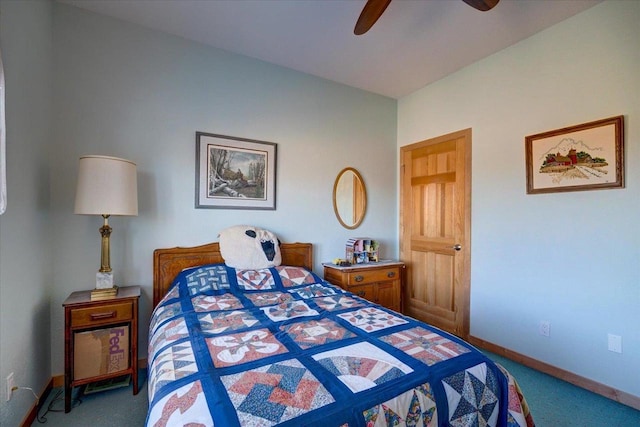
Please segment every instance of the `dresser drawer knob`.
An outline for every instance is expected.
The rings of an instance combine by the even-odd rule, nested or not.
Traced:
[[[395,276],[395,272],[393,271],[391,271],[387,273],[387,277],[390,278],[396,277]]]
[[[102,320],[112,318],[116,316],[116,311],[109,311],[111,312],[97,313],[91,313],[90,316],[92,320]]]
[[[358,291],[357,295],[360,297],[364,297],[365,293],[365,291],[363,290],[359,290],[361,291]]]
[[[364,276],[360,275],[358,275],[354,277],[355,282],[362,282],[364,280]]]

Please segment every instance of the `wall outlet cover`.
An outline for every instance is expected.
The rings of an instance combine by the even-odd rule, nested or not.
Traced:
[[[540,335],[548,337],[550,336],[550,321],[540,321],[539,327],[539,331]]]
[[[608,350],[617,353],[622,353],[622,337],[617,335],[612,334],[608,334]]]
[[[7,381],[7,396],[6,400],[8,401],[11,399],[14,385],[14,374],[13,372],[8,375],[6,379]]]

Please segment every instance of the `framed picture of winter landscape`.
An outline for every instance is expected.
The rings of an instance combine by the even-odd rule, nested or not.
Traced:
[[[530,194],[620,188],[624,188],[624,120],[623,115],[528,136],[525,137],[526,173],[527,193]]]
[[[200,132],[196,132],[196,184],[195,207],[200,208],[233,209],[251,209],[276,210],[276,164],[277,144],[270,142]]]

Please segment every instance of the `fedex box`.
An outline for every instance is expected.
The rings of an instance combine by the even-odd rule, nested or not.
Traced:
[[[74,380],[78,380],[112,373],[128,369],[129,365],[129,326],[124,326],[74,333]]]

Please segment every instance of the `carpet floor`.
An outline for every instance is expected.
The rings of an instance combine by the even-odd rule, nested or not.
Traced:
[[[640,427],[640,412],[634,409],[517,363],[497,355],[486,352],[488,356],[506,368],[517,380],[526,398],[537,427]],[[39,418],[46,426],[77,427],[132,427],[144,425],[148,403],[146,376],[146,370],[140,370],[140,392],[137,396],[132,396],[132,386],[81,396],[79,400],[74,400],[74,406],[70,413],[64,414],[64,397],[61,388],[54,389],[41,408]],[[42,426],[41,422],[35,421],[31,426]],[[74,389],[74,398],[80,390]]]
[[[491,359],[505,367],[516,379],[526,399],[537,427],[640,427],[640,411],[634,409],[556,378],[489,352],[485,352]]]

